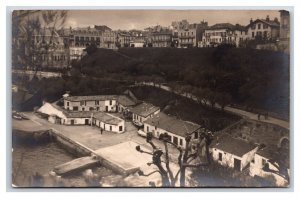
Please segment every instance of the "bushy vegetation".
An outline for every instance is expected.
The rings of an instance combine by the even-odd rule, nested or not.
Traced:
[[[208,106],[201,104],[179,95],[157,88],[153,87],[144,86],[142,87],[135,87],[130,89],[135,95],[138,99],[143,100],[150,103],[160,107],[165,113],[175,116],[179,119],[190,121],[197,123],[203,126],[212,131],[217,131],[222,129],[232,124],[240,119],[240,117],[230,114],[220,110],[217,110]]]
[[[218,102],[227,101],[225,105],[232,103],[236,103],[251,108],[260,108],[269,111],[274,111],[288,118],[289,111],[289,56],[285,54],[278,52],[241,48],[233,48],[229,46],[223,46],[216,48],[198,48],[188,49],[166,48],[122,48],[117,52],[110,50],[100,49],[96,52],[83,58],[83,60],[72,67],[78,69],[85,75],[134,81],[145,81],[175,83],[186,86],[189,90],[190,87],[199,89],[198,92],[204,90],[206,95],[210,95],[210,99]]]

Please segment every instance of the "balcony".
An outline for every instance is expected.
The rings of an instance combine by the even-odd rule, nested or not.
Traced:
[[[179,35],[178,38],[195,38],[195,35]]]

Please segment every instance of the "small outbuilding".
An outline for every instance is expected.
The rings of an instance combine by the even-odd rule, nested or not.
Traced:
[[[225,134],[218,136],[214,139],[214,140],[210,146],[210,150],[212,154],[212,158],[220,164],[234,169],[238,171],[242,171],[245,167],[247,167],[253,158],[258,148],[259,147],[253,144],[252,144],[240,139],[234,138],[229,135]]]

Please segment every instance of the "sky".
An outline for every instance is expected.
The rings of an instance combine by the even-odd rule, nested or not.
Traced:
[[[198,23],[204,20],[208,22],[208,25],[213,25],[216,23],[226,23],[226,22],[234,24],[248,25],[251,17],[254,19],[261,18],[265,19],[268,14],[272,20],[275,16],[279,19],[279,14],[278,10],[126,10],[70,10],[68,13],[68,17],[64,27],[84,27],[98,25],[106,25],[114,30],[121,29],[121,30],[142,29],[157,25],[170,26],[172,21],[178,21],[185,19],[192,23]]]

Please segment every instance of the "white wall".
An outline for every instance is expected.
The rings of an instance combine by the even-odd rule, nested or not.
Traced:
[[[263,161],[264,159],[266,163],[268,163],[268,159],[264,157],[257,154],[255,154],[254,158],[254,162],[251,162],[250,165],[250,170],[249,175],[253,177],[257,175],[257,176],[264,177],[273,176],[275,180],[277,185],[280,186],[284,186],[288,183],[287,182],[284,178],[280,176],[269,172],[265,172],[263,169],[264,165],[263,166]],[[278,169],[271,164],[269,162],[269,168],[273,170],[278,171]]]
[[[227,166],[231,168],[234,168],[234,159],[237,159],[241,161],[241,171],[250,163],[254,156],[255,151],[256,153],[257,148],[256,148],[242,156],[242,157],[237,156],[233,154],[229,153],[226,152],[216,148],[211,148],[211,149],[213,160],[217,161],[220,164],[224,166]],[[222,161],[219,160],[219,153],[222,153]]]
[[[68,119],[64,119],[64,124],[69,125],[71,125],[71,120],[74,120],[74,125],[85,125],[85,120],[88,119],[89,121],[89,125],[91,122],[91,118],[66,118]]]
[[[111,100],[112,102],[111,106],[110,104],[110,100],[100,101],[99,100],[99,105],[98,103],[97,105],[95,100],[90,100],[79,102],[70,101],[66,100],[65,98],[64,103],[64,107],[65,109],[74,110],[74,108],[72,107],[76,106],[78,107],[78,111],[90,111],[91,106],[96,111],[98,106],[98,111],[102,111],[102,112],[106,111],[106,105],[108,108],[108,112],[115,112],[116,110],[116,100]],[[69,107],[67,104],[69,102]]]
[[[144,132],[152,132],[152,133],[155,138],[159,138],[160,134],[167,133],[170,137],[171,135],[171,140],[174,144],[174,137],[177,137],[178,139],[178,145],[182,146],[181,147],[185,148],[186,144],[185,138],[172,133],[160,128],[156,128],[155,130],[155,126],[150,125],[146,123],[144,125]],[[180,145],[180,140],[182,141],[182,145]]]
[[[143,122],[150,118],[152,118],[152,117],[160,112],[160,109],[158,109],[158,110],[154,112],[146,117],[143,117],[134,113],[133,114],[132,119],[133,121],[137,121],[143,123],[145,123]]]

